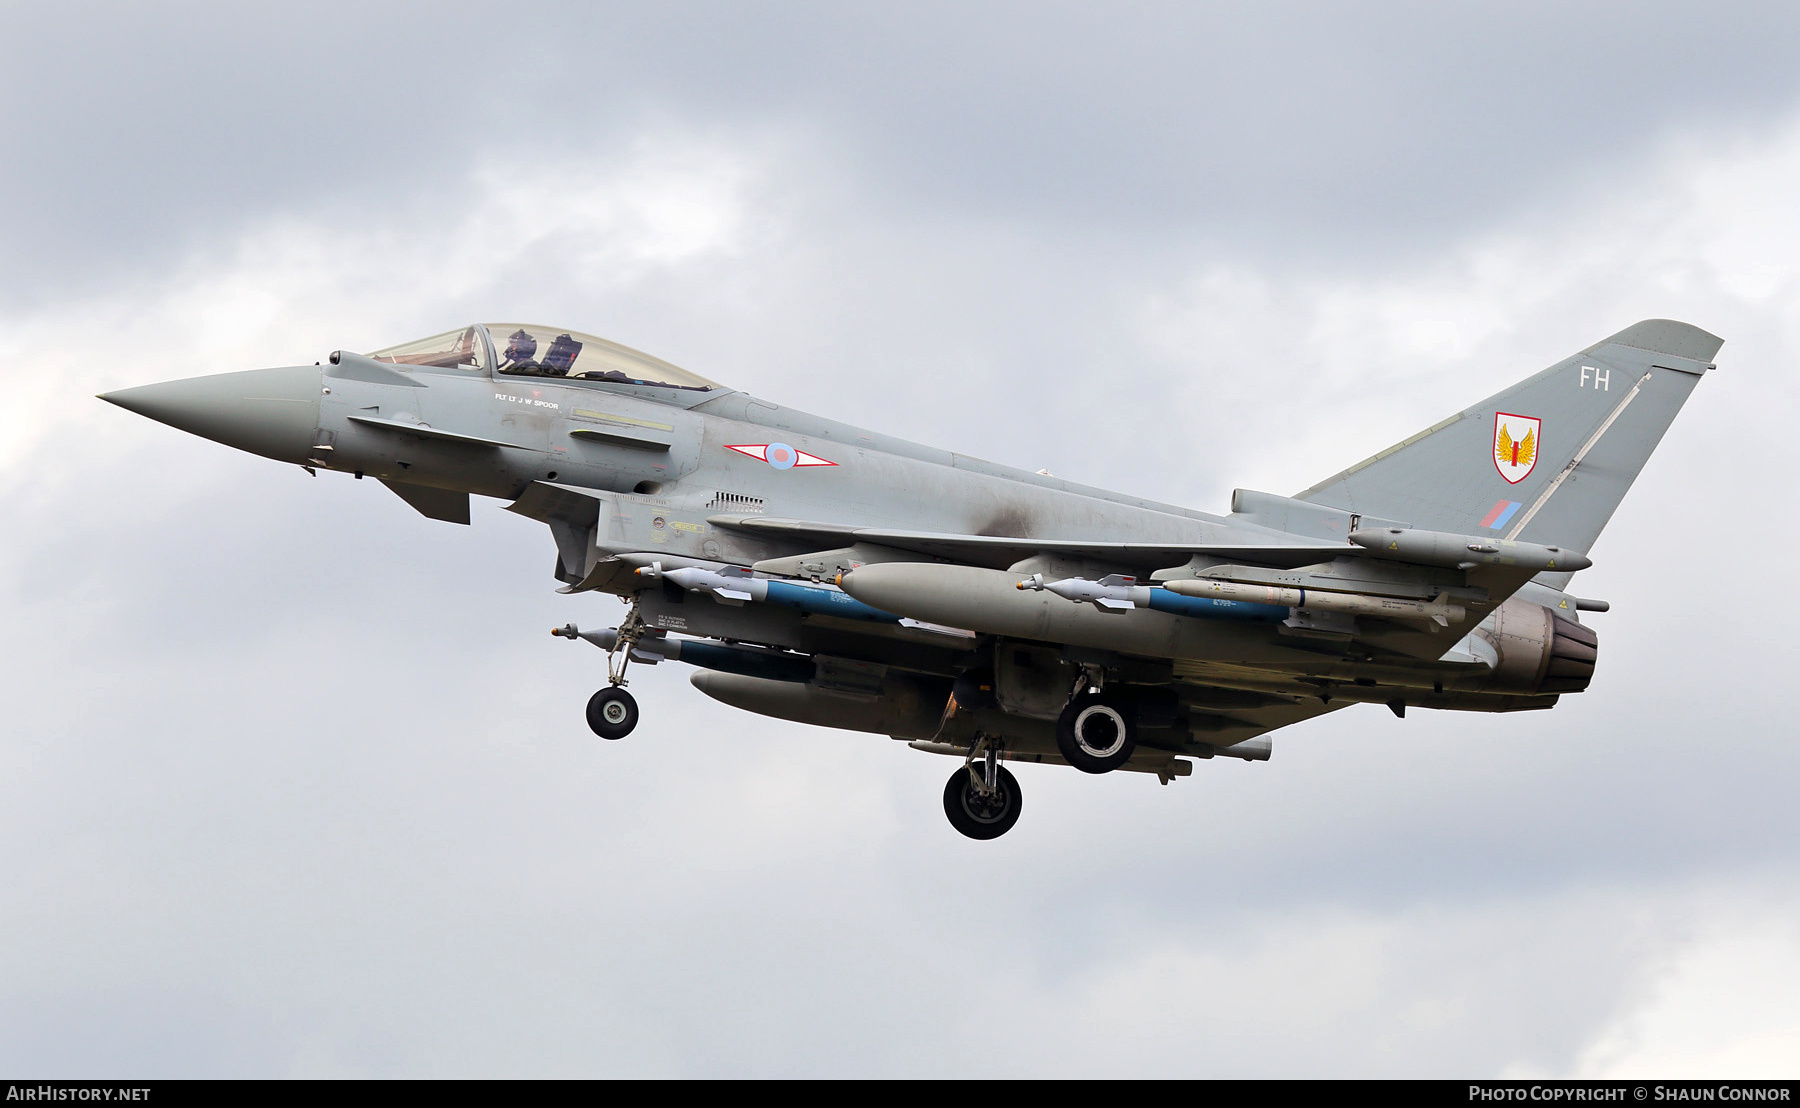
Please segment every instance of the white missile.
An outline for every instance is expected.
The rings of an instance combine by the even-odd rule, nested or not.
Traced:
[[[1117,574],[1109,575],[1097,582],[1075,577],[1047,583],[1040,573],[1016,584],[1020,591],[1046,591],[1078,603],[1090,603],[1100,612],[1117,615],[1139,609],[1151,609],[1179,615],[1219,619],[1280,620],[1288,617],[1287,608],[1265,604],[1249,604],[1219,599],[1197,599],[1181,595],[1166,589],[1137,585],[1135,577]]]
[[[651,580],[667,580],[689,591],[708,591],[724,603],[735,604],[764,600],[766,593],[766,582],[752,578],[747,572],[740,570],[723,573],[696,567],[666,569],[658,562],[635,570],[638,575]]]
[[[1258,585],[1202,579],[1165,582],[1163,590],[1137,584],[1134,577],[1113,574],[1097,582],[1080,578],[1046,581],[1040,573],[1016,584],[1021,591],[1047,591],[1076,603],[1088,603],[1104,613],[1120,614],[1145,607],[1187,615],[1218,616],[1223,612],[1207,608],[1193,608],[1176,597],[1204,599],[1238,614],[1254,614],[1257,610],[1304,609],[1393,619],[1429,621],[1444,628],[1467,617],[1465,609],[1442,596],[1430,602],[1287,587]],[[1257,605],[1261,609],[1242,609],[1236,605]]]
[[[1071,578],[1055,581],[1046,581],[1042,574],[1033,574],[1029,579],[1018,582],[1017,588],[1023,591],[1047,591],[1076,603],[1091,603],[1102,612],[1118,614],[1149,606],[1149,588],[1136,585],[1136,577],[1121,575],[1110,575],[1096,582],[1081,578]]]
[[[1393,619],[1430,621],[1441,627],[1465,620],[1467,613],[1463,606],[1450,604],[1445,594],[1430,602],[1310,589],[1260,585],[1205,579],[1181,579],[1164,582],[1164,588],[1181,595]]]
[[[690,592],[706,592],[728,606],[766,602],[814,613],[853,619],[892,623],[899,622],[899,617],[861,603],[834,586],[754,578],[749,571],[735,566],[718,571],[695,567],[664,569],[659,562],[635,570],[639,576],[652,580],[666,580]]]

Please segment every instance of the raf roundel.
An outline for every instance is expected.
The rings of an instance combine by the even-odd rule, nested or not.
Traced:
[[[766,463],[775,469],[784,470],[799,467],[835,466],[837,463],[798,449],[786,443],[774,442],[762,444],[746,444],[726,445],[726,449],[732,450]]]

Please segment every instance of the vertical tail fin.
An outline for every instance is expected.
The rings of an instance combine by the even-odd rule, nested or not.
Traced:
[[[1669,320],[1646,319],[1297,495],[1296,499],[1404,522],[1420,528],[1524,540],[1586,552],[1591,546],[1702,375],[1710,369],[1722,340],[1694,326]]]

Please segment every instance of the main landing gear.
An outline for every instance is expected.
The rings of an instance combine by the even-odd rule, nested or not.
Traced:
[[[1059,716],[1057,723],[1057,740],[1059,752],[1068,763],[1082,771],[1095,774],[1107,773],[1125,764],[1135,749],[1136,732],[1135,715],[1129,703],[1098,690],[1084,690],[1075,695]]]
[[[950,822],[957,831],[971,839],[990,840],[1004,834],[1018,821],[1023,797],[1014,775],[998,763],[997,749],[990,745],[982,758],[971,753],[971,760],[952,774],[944,789],[944,807]]]

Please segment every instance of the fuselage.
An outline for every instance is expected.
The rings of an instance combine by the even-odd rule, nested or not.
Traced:
[[[635,371],[698,383],[670,384],[546,373],[542,362],[509,372],[478,327],[449,352],[360,355],[339,351],[326,363],[218,375],[124,390],[106,399],[209,438],[285,462],[381,480],[427,516],[468,522],[468,496],[491,497],[549,525],[559,547],[557,574],[569,591],[602,590],[633,596],[671,630],[811,652],[819,647],[810,622],[787,627],[786,615],[748,629],[728,610],[696,620],[663,610],[637,569],[645,564],[736,566],[822,583],[866,560],[855,554],[831,567],[777,566],[842,542],[769,527],[779,521],[824,521],[834,527],[1074,543],[1319,549],[1320,539],[1341,545],[1361,516],[1256,493],[1288,513],[1324,513],[1306,534],[1262,525],[1254,507],[1223,517],[1084,485],[885,435],[730,390],[591,335],[573,343]],[[1346,631],[1355,621],[1300,615],[1281,626],[1141,611],[1127,617],[1014,588],[1018,574],[1094,579],[1115,571],[1104,560],[1060,555],[1043,553],[970,565],[876,567],[843,586],[903,615],[1014,641],[1056,642],[1123,655],[1183,661],[1193,679],[1294,694],[1328,683],[1357,698],[1374,685],[1428,691],[1436,705],[1487,708],[1492,665],[1453,649],[1468,629],[1380,622]],[[1450,595],[1479,621],[1521,586],[1530,573],[1411,569],[1408,580],[1376,589],[1389,597]],[[1307,570],[1249,579],[1310,588],[1362,589],[1372,569],[1357,549],[1342,544],[1344,562],[1329,554]],[[1504,707],[1536,690],[1534,677],[1505,692]],[[1347,646],[1351,634],[1389,655],[1382,660]],[[867,658],[884,658],[892,643],[870,642]],[[916,668],[945,673],[961,664],[932,661]],[[1533,630],[1534,650],[1548,633]]]
[[[186,429],[283,461],[425,487],[513,501],[538,480],[619,493],[648,508],[665,508],[664,524],[642,537],[673,553],[730,562],[762,555],[762,546],[705,524],[706,517],[744,512],[958,534],[1179,543],[1282,542],[1284,533],[933,448],[724,389],[702,392],[637,385],[362,365],[359,356],[344,354],[337,365],[288,367],[206,378],[222,418]],[[798,451],[800,464],[781,466],[766,457],[770,444]],[[110,395],[131,407],[135,395],[190,384],[173,382]]]

